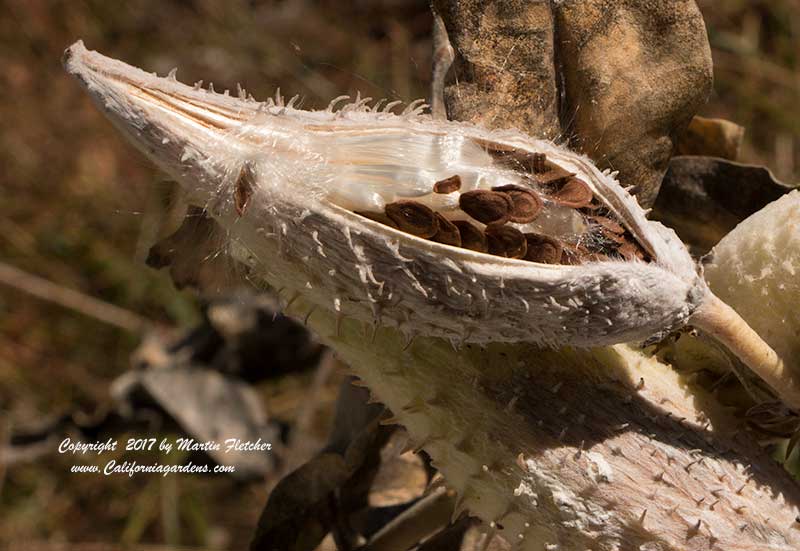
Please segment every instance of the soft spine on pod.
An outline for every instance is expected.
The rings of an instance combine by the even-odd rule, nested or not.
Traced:
[[[510,131],[493,131],[467,124],[435,120],[419,114],[419,104],[412,104],[401,116],[373,109],[362,98],[337,110],[301,111],[280,100],[262,103],[211,92],[181,84],[173,76],[161,78],[87,50],[79,41],[65,52],[65,68],[83,82],[101,108],[136,146],[180,182],[193,202],[205,207],[227,232],[233,254],[275,288],[289,288],[341,316],[397,327],[405,333],[447,338],[455,343],[519,342],[586,347],[658,338],[690,321],[716,336],[767,382],[786,403],[800,410],[800,389],[788,384],[784,362],[730,309],[715,300],[683,244],[671,230],[646,219],[644,210],[609,174],[600,172],[587,158],[553,144]],[[607,210],[631,233],[652,260],[610,261],[574,266],[550,265],[498,257],[428,241],[367,219],[328,200],[333,194],[360,182],[390,179],[389,188],[403,184],[390,176],[413,161],[421,161],[420,170],[475,169],[460,163],[473,157],[458,154],[477,142],[532,154],[542,153],[582,179]],[[243,176],[247,209],[239,192]],[[340,142],[354,146],[342,151]]]
[[[798,390],[781,386],[783,363],[743,324],[711,294],[685,248],[672,231],[648,220],[636,201],[608,174],[600,172],[588,159],[557,145],[512,132],[496,132],[465,124],[435,120],[420,115],[414,106],[401,116],[371,108],[361,99],[336,111],[300,111],[278,99],[262,105],[242,93],[239,99],[182,85],[173,78],[160,78],[87,50],[78,42],[65,53],[66,69],[84,83],[100,107],[136,146],[180,182],[193,202],[204,207],[226,233],[230,253],[250,270],[251,276],[303,299],[294,304],[309,306],[301,316],[308,318],[317,308],[321,320],[335,319],[335,334],[326,336],[331,344],[348,352],[354,367],[411,429],[436,458],[451,466],[460,460],[446,437],[438,450],[431,414],[421,411],[416,418],[396,403],[402,393],[383,383],[378,367],[366,360],[370,340],[352,335],[352,323],[396,328],[409,337],[404,347],[413,350],[412,336],[449,339],[455,344],[530,343],[586,347],[658,337],[691,321],[709,329],[760,374],[793,407],[800,406]],[[437,168],[465,141],[485,143],[532,153],[543,153],[582,180],[646,251],[651,261],[604,261],[575,266],[549,265],[492,256],[421,239],[369,219],[329,200],[331,193],[349,181],[337,179],[361,159],[355,151],[336,151],[338,141],[356,137],[369,156],[413,149],[414,143],[440,143],[447,147],[425,150]],[[483,481],[465,486],[478,493],[467,504],[487,520],[497,514],[521,534],[537,532],[524,524],[526,515],[536,516],[533,495],[522,515],[479,506],[481,495],[501,495],[521,473],[505,471],[511,445],[501,454],[500,475],[477,474]],[[592,523],[609,520],[599,510],[583,511],[584,501],[550,487],[550,505],[576,516],[563,525],[589,537],[594,531],[609,537],[603,549],[619,548],[630,518],[609,534]],[[427,376],[397,373],[391,383],[419,393],[421,378],[429,381],[433,392],[449,386],[442,376],[451,359],[434,343],[430,357],[408,361],[431,372]],[[706,547],[722,539],[739,549],[733,528],[721,536],[702,532],[702,517],[680,536],[691,539],[702,533]],[[480,455],[465,442],[455,450],[470,458]],[[391,365],[403,366],[402,352],[392,347]],[[766,538],[774,549],[790,548],[776,538]],[[528,482],[532,492],[546,480],[536,477]],[[666,508],[658,516],[663,523],[676,513]],[[442,468],[458,484],[458,469]],[[606,473],[605,465],[595,459],[593,470]],[[535,440],[528,435],[524,441],[536,450]],[[654,482],[661,484],[665,474],[655,473]],[[567,432],[552,436],[557,443],[567,436]],[[498,472],[488,462],[483,473]],[[347,342],[339,339],[340,330],[349,336]],[[536,421],[525,415],[519,423]]]

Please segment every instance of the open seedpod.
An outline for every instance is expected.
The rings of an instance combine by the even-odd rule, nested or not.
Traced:
[[[599,549],[678,549],[723,544],[725,549],[742,549],[742,523],[752,539],[780,550],[794,545],[789,509],[766,498],[760,506],[781,523],[778,529],[760,514],[745,521],[713,507],[700,513],[678,509],[687,501],[686,488],[727,487],[744,476],[731,464],[716,458],[692,470],[693,452],[709,458],[716,452],[702,434],[701,409],[680,391],[677,377],[656,362],[638,358],[641,373],[657,373],[658,382],[630,381],[623,367],[635,354],[623,347],[599,351],[544,351],[538,346],[580,348],[657,339],[690,323],[716,336],[793,408],[800,408],[800,391],[785,372],[783,362],[734,311],[712,295],[698,267],[672,231],[652,221],[609,172],[601,172],[585,157],[548,142],[517,133],[430,119],[414,103],[399,116],[359,98],[337,110],[300,111],[279,97],[261,104],[239,89],[239,98],[180,84],[172,74],[164,79],[87,50],[79,41],[65,52],[65,67],[84,84],[99,106],[134,144],[182,185],[190,203],[203,207],[222,229],[229,253],[247,269],[247,276],[288,294],[291,314],[305,318],[350,364],[428,452],[462,498],[462,505],[529,549],[584,549],[598,541]],[[662,468],[627,459],[647,445],[663,458]],[[597,399],[599,378],[610,382],[610,395]],[[688,444],[658,435],[685,431]],[[631,392],[653,393],[648,402],[631,401]],[[642,432],[624,431],[630,418]],[[616,417],[621,428],[608,427],[607,420]],[[606,412],[593,423],[595,407]],[[641,492],[641,479],[654,488]],[[733,511],[736,498],[724,506]]]

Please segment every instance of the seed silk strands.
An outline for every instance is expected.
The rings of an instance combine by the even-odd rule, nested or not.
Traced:
[[[129,140],[181,184],[191,203],[201,206],[225,229],[233,256],[271,286],[299,293],[310,303],[349,318],[395,327],[406,334],[449,339],[455,343],[532,342],[542,345],[588,347],[625,342],[654,341],[689,323],[715,336],[768,383],[789,406],[800,409],[800,391],[789,381],[783,362],[736,313],[712,294],[695,262],[674,232],[646,218],[646,213],[610,172],[600,172],[588,158],[555,144],[511,131],[494,131],[468,124],[432,119],[421,102],[412,102],[399,115],[367,98],[336,98],[325,111],[301,111],[279,96],[259,103],[242,91],[237,98],[178,83],[173,72],[164,79],[90,51],[80,41],[65,51],[65,68],[83,83],[97,104]]]

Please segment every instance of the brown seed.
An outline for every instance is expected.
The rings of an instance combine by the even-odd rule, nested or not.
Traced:
[[[523,224],[533,221],[540,213],[543,207],[543,203],[540,197],[531,189],[520,186],[510,185],[491,188],[495,191],[504,193],[508,195],[512,201],[513,207],[508,216],[508,221]]]
[[[545,153],[531,152],[506,145],[486,140],[476,140],[478,144],[486,150],[489,155],[493,157],[496,161],[513,169],[522,170],[531,173],[542,173],[547,172],[553,165],[548,164]]]
[[[605,228],[600,228],[600,233],[606,240],[619,245],[620,244],[625,243],[625,238],[621,235],[610,231]]]
[[[518,259],[524,257],[527,249],[526,238],[520,231],[513,227],[509,226],[489,225],[485,231],[489,247],[489,253],[494,255]]]
[[[562,255],[560,263],[564,265],[580,265],[584,262],[582,251],[576,247],[572,245],[564,245],[562,251]]]
[[[547,170],[541,173],[537,173],[533,178],[536,182],[542,186],[558,189],[575,176],[575,173],[569,172],[559,166],[548,163]]]
[[[461,247],[479,252],[488,253],[488,245],[486,237],[480,229],[468,221],[462,220],[457,220],[452,222],[457,228],[459,232],[461,241]]]
[[[244,167],[241,170],[235,185],[234,194],[234,205],[238,216],[242,216],[245,212],[250,199],[254,191],[254,180],[255,176],[249,164],[245,163]]]
[[[381,212],[355,211],[355,215],[356,214],[396,229],[398,229],[397,224],[388,217],[385,213]]]
[[[531,233],[526,233],[525,236],[527,246],[527,250],[524,259],[529,261],[548,264],[557,264],[561,263],[564,248],[558,240],[547,236]]]
[[[568,265],[580,265],[589,262],[597,262],[609,260],[609,257],[599,252],[588,249],[587,247],[581,244],[575,245],[563,244],[563,252],[561,262],[561,264]]]
[[[590,221],[615,234],[622,234],[625,232],[625,228],[620,224],[616,221],[604,216],[590,216],[589,219]]]
[[[594,196],[591,190],[587,184],[581,180],[576,178],[572,178],[550,196],[553,201],[564,206],[575,208],[582,208],[590,205]]]
[[[485,224],[495,223],[500,224],[504,223],[507,219],[514,206],[510,197],[503,193],[486,190],[473,190],[461,194],[459,198],[459,205],[462,210],[473,218]]]
[[[437,181],[434,185],[433,189],[435,193],[442,194],[448,194],[457,191],[461,188],[461,180],[459,175],[455,175],[440,181]]]
[[[532,164],[533,172],[537,174],[543,173],[547,171],[546,159],[546,155],[543,153],[534,153],[532,157]]]
[[[434,211],[424,204],[412,201],[401,201],[392,203],[386,205],[385,210],[386,215],[395,223],[400,230],[424,238],[429,238],[435,235],[439,229],[439,224]]]
[[[631,261],[636,259],[639,260],[645,260],[645,255],[643,250],[635,243],[631,241],[626,241],[619,247],[617,252],[626,260]]]
[[[459,228],[452,222],[439,213],[435,213],[438,221],[439,230],[431,239],[437,242],[449,245],[460,247],[462,244]]]

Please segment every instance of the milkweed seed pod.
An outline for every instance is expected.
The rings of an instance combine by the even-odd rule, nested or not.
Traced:
[[[420,102],[411,103],[399,116],[361,97],[336,109],[347,97],[336,98],[324,111],[302,111],[280,97],[259,103],[239,87],[237,97],[179,83],[173,71],[165,79],[87,50],[80,41],[65,51],[64,66],[85,85],[100,108],[138,148],[181,184],[191,203],[204,207],[226,231],[232,255],[271,286],[287,290],[339,316],[394,327],[408,335],[443,337],[455,343],[530,342],[544,345],[585,347],[657,339],[690,322],[705,328],[730,347],[792,406],[800,405],[797,390],[783,386],[783,363],[735,313],[712,295],[684,245],[670,229],[646,219],[646,213],[609,173],[600,172],[587,158],[555,144],[510,131],[493,131],[462,123],[435,120],[423,114]]]

